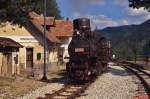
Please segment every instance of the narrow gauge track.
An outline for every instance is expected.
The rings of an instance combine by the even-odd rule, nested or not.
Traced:
[[[64,86],[64,87],[57,91],[54,91],[56,92],[49,94],[51,93],[47,93],[46,92],[45,97],[39,97],[36,99],[76,99],[74,98],[79,97],[91,84],[97,79],[95,79],[91,81],[86,83],[84,82],[85,83],[81,82],[83,83],[75,82],[73,82],[72,84],[72,82],[65,85]]]
[[[128,65],[127,66],[123,66],[128,70],[132,72],[132,73],[136,75],[137,78],[141,81],[138,85],[138,90],[137,91],[139,95],[146,95],[144,94],[148,95],[148,99],[150,99],[150,73],[147,72],[138,67],[137,67],[132,64],[128,63]]]

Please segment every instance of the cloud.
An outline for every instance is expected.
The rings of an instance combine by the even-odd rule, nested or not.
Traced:
[[[114,4],[121,6],[128,6],[128,0],[114,0]]]
[[[108,17],[104,15],[83,15],[79,13],[75,12],[77,13],[74,13],[74,17],[77,18],[85,17],[90,19],[91,21],[91,26],[93,30],[97,27],[100,29],[102,29],[106,27],[111,27],[123,25],[128,25],[129,24],[128,21],[124,19],[120,20],[113,20],[113,19]]]
[[[114,21],[110,18],[106,16],[102,15],[96,15],[94,16],[90,15],[89,17],[91,20],[92,21],[96,24],[97,24],[99,28],[102,28],[110,26],[117,26],[118,24],[118,23]]]
[[[71,4],[79,4],[80,6],[80,4],[83,5],[101,5],[105,4],[105,0],[69,0],[67,1]],[[76,6],[77,6],[78,5],[76,5]]]
[[[145,21],[150,19],[150,15],[148,11],[143,8],[138,9],[128,8],[127,7],[123,9],[124,13],[123,12],[123,17],[120,19],[115,19],[115,20],[107,16],[101,14],[97,15],[86,14],[84,15],[83,13],[75,12],[74,14],[74,18],[85,17],[90,18],[88,19],[92,19],[91,20],[92,27],[93,29],[97,27],[101,29],[107,27],[111,27],[124,25],[139,24]]]
[[[105,4],[105,0],[83,0],[85,2],[89,4],[96,5],[101,5]],[[81,1],[81,0],[80,0],[80,1]]]
[[[138,24],[149,19],[150,19],[150,15],[149,12],[146,12],[148,11],[143,8],[137,9],[130,8],[126,8],[124,13],[124,17],[131,23]]]
[[[150,15],[148,11],[147,13],[147,10],[144,10],[144,8],[137,9],[129,8],[128,5],[128,1],[126,0],[112,0],[114,1],[113,4],[119,8],[121,8],[123,13],[121,13],[122,18],[118,19],[114,18],[114,17],[112,18],[102,14],[95,15],[87,12],[87,8],[91,6],[92,5],[103,5],[107,3],[109,1],[105,0],[70,0],[68,1],[71,7],[73,8],[71,10],[73,14],[74,19],[75,18],[82,17],[86,17],[91,19],[91,25],[93,29],[97,27],[101,29],[106,27],[110,27],[123,25],[138,24],[139,24],[149,19],[150,19]]]
[[[69,9],[70,10],[74,12],[77,12],[75,11],[82,13],[86,11],[87,11],[88,8],[92,6],[100,6],[105,4],[105,0],[66,0],[64,1],[68,4],[66,4]]]

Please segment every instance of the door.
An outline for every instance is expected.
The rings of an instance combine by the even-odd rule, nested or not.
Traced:
[[[6,54],[7,64],[7,73],[10,75],[12,75],[12,55],[13,54],[10,53]]]
[[[26,48],[26,64],[27,68],[33,68],[33,48]]]
[[[1,70],[2,76],[3,76],[7,74],[7,58],[6,54],[3,54],[2,61],[2,66]]]
[[[1,73],[2,71],[2,75],[11,75],[12,73],[12,54],[10,53],[5,53],[3,54],[2,63],[2,70]]]
[[[65,51],[64,47],[60,47],[58,50],[58,62],[61,64],[63,64],[63,59],[64,49]]]

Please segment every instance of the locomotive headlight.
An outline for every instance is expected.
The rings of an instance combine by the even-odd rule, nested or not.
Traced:
[[[89,70],[88,75],[91,75],[91,72]]]
[[[77,31],[77,35],[80,35],[80,33],[81,32]]]

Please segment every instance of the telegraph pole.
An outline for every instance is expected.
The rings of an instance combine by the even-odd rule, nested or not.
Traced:
[[[46,58],[47,60],[46,55],[47,46],[46,35],[46,15],[47,17],[46,12],[47,7],[46,6],[47,0],[44,0],[44,61],[43,72],[43,76],[42,80],[45,81],[49,79],[47,79],[46,70],[47,69],[46,62]]]

